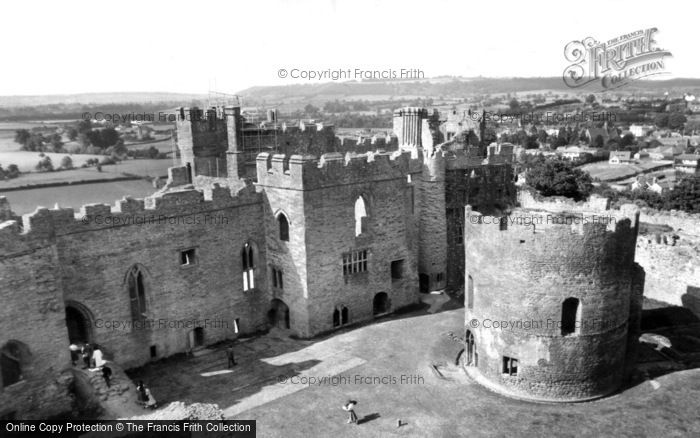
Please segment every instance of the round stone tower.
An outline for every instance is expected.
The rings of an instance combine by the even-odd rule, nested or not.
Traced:
[[[620,211],[588,212],[553,212],[540,210],[518,209],[503,217],[484,216],[465,207],[465,369],[474,379],[496,391],[515,397],[544,401],[581,401],[604,396],[616,390],[623,381],[629,360],[628,338],[638,336],[638,320],[641,296],[638,292],[643,282],[643,271],[634,261],[639,213],[635,206],[626,206]]]

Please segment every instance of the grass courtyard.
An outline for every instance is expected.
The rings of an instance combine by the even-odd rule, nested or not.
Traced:
[[[145,380],[162,406],[174,401],[218,403],[228,418],[257,420],[259,437],[344,436],[501,437],[540,436],[576,437],[684,437],[700,435],[700,368],[657,376],[654,381],[644,381],[613,396],[593,402],[574,404],[539,404],[514,400],[493,393],[473,382],[453,362],[461,347],[447,336],[448,332],[461,333],[463,326],[463,308],[431,314],[423,310],[387,318],[374,324],[342,330],[327,338],[309,341],[294,340],[275,333],[235,343],[238,365],[228,372],[224,346],[211,347],[206,354],[190,358],[178,357],[154,363],[130,373],[132,378]],[[346,415],[340,406],[348,399],[358,400],[359,425],[346,424]]]

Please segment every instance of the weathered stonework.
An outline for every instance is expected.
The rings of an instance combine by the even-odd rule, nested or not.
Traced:
[[[465,252],[467,285],[465,308],[466,339],[473,339],[473,345],[467,345],[467,370],[484,384],[512,396],[547,401],[580,401],[607,395],[618,388],[634,360],[633,351],[628,351],[628,339],[636,342],[641,311],[643,271],[634,261],[639,212],[632,205],[622,211],[608,212],[609,223],[595,222],[600,212],[572,212],[517,209],[502,217],[481,215],[467,206],[465,214]]]
[[[0,243],[10,243],[3,246],[0,255],[0,281],[2,285],[2,295],[0,299],[0,319],[2,323],[0,348],[10,348],[19,352],[18,359],[21,370],[20,380],[15,383],[7,382],[0,376],[0,413],[5,418],[39,419],[69,411],[72,400],[68,389],[71,381],[67,343],[64,305],[62,296],[61,265],[58,260],[55,246],[50,243],[49,236],[10,238],[19,232],[16,222],[6,222],[0,225]]]
[[[700,232],[700,215],[673,211],[661,211],[645,208],[640,212],[640,231],[637,238],[636,261],[645,270],[644,296],[655,300],[689,308],[700,317]],[[566,198],[536,199],[530,192],[519,192],[518,201],[521,206],[527,208],[541,208],[558,211],[596,211],[603,216],[611,209],[609,199],[593,196],[586,202],[575,203]]]
[[[108,358],[125,368],[276,326],[302,337],[311,337],[346,325],[365,321],[419,301],[419,274],[426,276],[425,291],[459,286],[460,276],[447,279],[454,259],[463,260],[461,245],[447,245],[456,232],[448,212],[473,199],[510,194],[507,152],[495,150],[483,158],[473,157],[453,143],[441,144],[437,115],[421,109],[407,110],[398,137],[366,139],[345,144],[335,137],[331,126],[316,125],[247,127],[236,106],[206,110],[181,109],[177,126],[182,167],[170,168],[166,187],[148,198],[118,200],[115,205],[95,204],[79,209],[40,209],[17,220],[4,198],[0,198],[0,275],[3,297],[0,344],[18,340],[32,353],[32,361],[22,365],[23,380],[0,390],[0,412],[14,412],[19,418],[40,417],[68,410],[69,361],[67,346],[74,341],[98,343]],[[256,129],[274,130],[275,142],[247,148],[245,138]],[[346,147],[377,148],[363,154],[335,152]],[[463,187],[463,172],[483,174]],[[257,155],[253,179],[247,165],[252,153]],[[490,186],[478,195],[470,192],[477,184]],[[17,325],[15,315],[20,314],[31,329]],[[258,147],[272,151],[258,153]],[[381,152],[384,146],[395,152]]]

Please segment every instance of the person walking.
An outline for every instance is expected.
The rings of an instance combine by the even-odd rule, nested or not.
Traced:
[[[92,360],[92,356],[93,350],[91,345],[90,344],[86,344],[83,348],[83,353],[84,369],[89,369],[91,365]]]
[[[80,348],[74,343],[71,343],[69,347],[70,354],[71,358],[71,362],[73,366],[76,366],[80,355],[79,350],[80,352]]]
[[[112,375],[112,372],[111,368],[106,365],[102,365],[102,374],[108,388],[111,386],[110,379]]]
[[[346,404],[343,406],[343,410],[345,410],[349,415],[349,419],[348,417],[347,424],[348,424],[352,423],[357,424],[358,418],[354,410],[355,407],[357,403],[357,401],[353,400],[348,400]]]
[[[136,386],[137,391],[138,403],[143,406],[145,407],[146,403],[148,399],[145,389],[146,389],[144,384],[142,380],[139,380],[137,387]]]
[[[104,356],[99,346],[95,346],[95,348],[92,355],[93,357],[94,366],[97,368],[103,367],[102,366],[107,362],[104,360]]]
[[[150,390],[148,387],[143,387],[145,388],[146,402],[144,408],[148,408],[153,409],[157,408],[157,403]]]
[[[229,345],[228,349],[227,347],[228,368],[232,368],[231,367],[236,365],[237,364],[235,360],[233,345]]]

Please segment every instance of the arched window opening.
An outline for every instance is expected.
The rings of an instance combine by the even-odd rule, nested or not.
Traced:
[[[2,386],[6,387],[23,380],[22,367],[28,363],[31,355],[27,346],[21,342],[15,341],[8,341],[0,350],[0,371],[2,379]]]
[[[340,320],[340,312],[338,308],[335,308],[333,314],[333,327],[339,327],[341,323]]]
[[[278,225],[279,231],[279,239],[282,241],[289,241],[289,222],[285,214],[280,213],[277,218]]]
[[[363,197],[359,196],[356,201],[354,209],[355,211],[355,235],[359,236],[366,231],[367,225],[367,210],[365,201]]]
[[[253,246],[249,243],[245,243],[241,253],[242,262],[243,284],[243,290],[247,291],[255,288],[255,254]]]
[[[133,266],[127,274],[127,283],[130,299],[131,315],[133,320],[144,320],[147,316],[147,308],[146,295],[143,272],[139,268],[138,266]]]
[[[579,300],[576,298],[567,298],[562,305],[561,332],[562,335],[578,334],[580,332],[581,320],[581,308]]]

